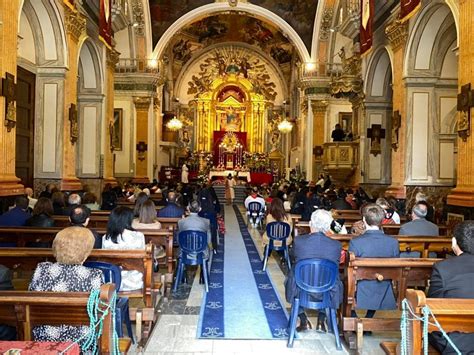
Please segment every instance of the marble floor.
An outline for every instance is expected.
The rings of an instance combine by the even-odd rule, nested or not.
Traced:
[[[182,285],[177,294],[173,294],[170,298],[163,298],[160,303],[158,321],[143,352],[145,354],[220,354],[224,355],[239,354],[356,354],[356,352],[349,350],[343,341],[343,351],[336,351],[334,337],[331,333],[323,334],[310,330],[300,333],[301,338],[294,341],[294,347],[290,349],[286,347],[286,340],[222,340],[196,339],[200,308],[204,291],[204,286],[199,284],[199,278],[195,276],[191,285]],[[268,270],[281,299],[285,300],[284,293],[285,266],[281,266],[277,257],[269,259]],[[394,339],[386,336],[380,337],[375,332],[373,336],[364,336],[364,349],[362,354],[384,354],[379,345],[382,340]],[[261,235],[259,231],[251,228],[251,235],[261,255],[262,251],[261,242]],[[233,213],[231,206],[226,206],[226,213]],[[310,318],[313,324],[316,325],[316,318],[310,314]],[[286,304],[288,311],[291,304]],[[398,334],[392,334],[395,338]]]

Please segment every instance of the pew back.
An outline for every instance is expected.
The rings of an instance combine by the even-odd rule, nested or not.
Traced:
[[[87,304],[89,297],[89,293],[70,292],[66,293],[48,292],[16,291],[0,291],[0,323],[17,327],[19,339],[27,341],[32,340],[32,330],[34,326],[46,324],[49,325],[59,325],[63,324],[78,325],[89,325],[89,318],[87,312]],[[110,353],[113,348],[113,342],[112,338],[114,322],[110,311],[104,318],[103,327],[103,332],[99,339],[99,348],[101,353]],[[101,308],[106,309],[107,305],[110,304],[115,288],[114,284],[106,284],[101,286],[100,292]]]

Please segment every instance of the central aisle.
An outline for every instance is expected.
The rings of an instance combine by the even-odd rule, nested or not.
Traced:
[[[199,327],[198,338],[253,339],[273,339],[287,337],[287,330],[288,318],[271,280],[268,274],[262,270],[263,265],[254,242],[251,237],[240,212],[236,207],[225,206],[225,215],[226,233],[218,249],[218,253],[213,259],[210,272],[209,291],[204,297]]]
[[[225,205],[226,224],[224,270],[224,294],[229,296],[224,298],[225,330],[225,336],[228,338],[239,339],[264,339],[271,338],[271,332],[267,325],[266,317],[262,306],[260,300],[259,294],[246,248],[233,207]],[[252,257],[258,259],[258,253]]]

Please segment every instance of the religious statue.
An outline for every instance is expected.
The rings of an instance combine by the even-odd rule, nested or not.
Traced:
[[[183,164],[182,168],[181,179],[181,183],[186,184],[188,184],[189,183],[188,178],[189,173],[189,169],[186,164]]]

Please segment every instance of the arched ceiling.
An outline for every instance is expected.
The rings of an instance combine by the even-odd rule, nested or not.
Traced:
[[[281,18],[289,24],[299,36],[308,50],[310,52],[311,48],[316,13],[318,2],[317,0],[310,1],[306,0],[250,0],[249,3],[265,8]],[[174,22],[187,13],[203,5],[214,3],[214,1],[208,0],[196,0],[192,1],[186,0],[149,0],[150,8],[151,25],[153,41],[153,47],[155,47],[161,37],[165,32]]]

